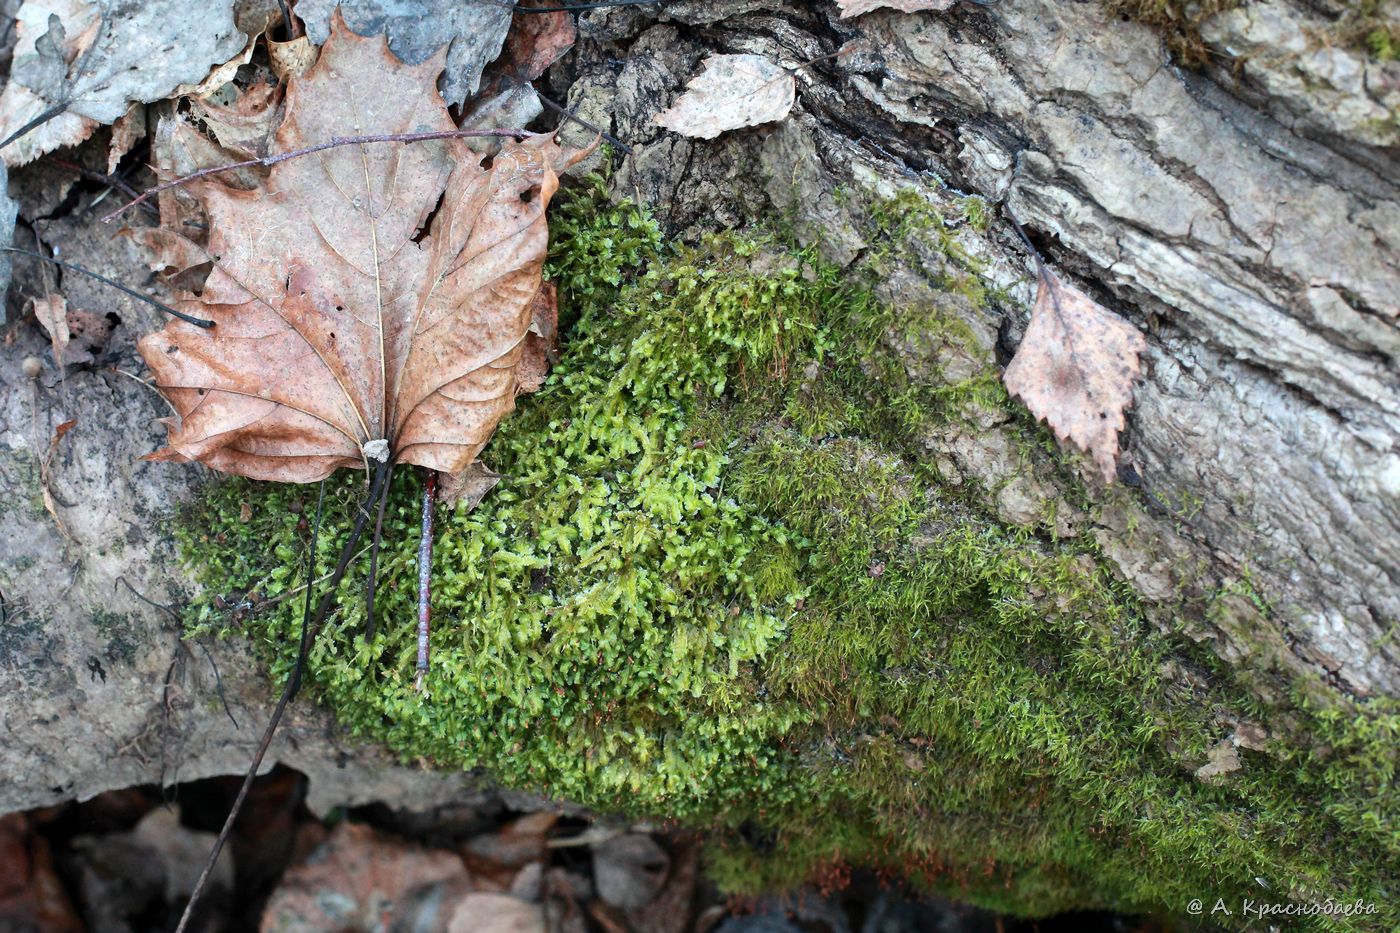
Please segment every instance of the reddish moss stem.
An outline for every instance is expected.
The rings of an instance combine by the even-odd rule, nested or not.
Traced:
[[[431,607],[431,573],[434,519],[434,514],[438,474],[433,470],[426,470],[422,506],[419,550],[418,609],[418,645],[415,680],[415,689],[421,691],[428,667]]]

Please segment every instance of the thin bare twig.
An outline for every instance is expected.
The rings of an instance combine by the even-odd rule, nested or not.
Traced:
[[[0,247],[0,250],[26,255],[54,265],[66,271],[71,271],[91,277],[132,297],[191,324],[204,328],[213,328],[215,322],[186,314],[138,292],[131,288],[81,266],[52,258],[31,250],[14,247]]]
[[[220,672],[214,659],[207,647],[201,642],[196,640],[195,643],[203,652],[214,674],[216,690],[226,714],[236,730],[241,728],[233,714],[226,697]],[[124,585],[131,594],[141,601],[165,613],[177,627],[177,631],[182,628],[182,620],[172,607],[154,601],[140,592],[123,576],[118,576],[114,582],[114,588],[118,583]],[[179,644],[186,653],[191,653],[184,637],[179,635]]]
[[[127,210],[140,204],[150,197],[163,191],[209,176],[247,167],[268,167],[290,159],[343,146],[376,143],[403,143],[460,138],[487,137],[521,139],[535,134],[521,130],[499,129],[466,129],[464,130],[395,134],[376,134],[356,136],[338,136],[319,144],[275,155],[206,168],[155,186],[142,193],[134,200],[100,218],[104,223],[108,223]]]
[[[381,492],[387,473],[387,464],[382,464],[374,471],[367,497],[359,509],[348,539],[343,547],[326,591],[317,605],[314,615],[311,610],[314,590],[308,586],[304,607],[301,633],[296,661],[253,757],[251,764],[226,820],[213,846],[174,933],[185,933],[192,918],[194,910],[231,831],[287,707],[298,691],[313,636],[335,603],[338,585],[356,554],[355,547],[364,531],[371,509]],[[308,580],[315,578],[314,564],[323,509],[325,484],[322,480],[318,497],[317,512],[308,554]]]
[[[629,156],[633,153],[633,149],[629,146],[597,125],[579,116],[575,113],[542,93],[530,83],[517,78],[511,78],[519,87],[529,87],[534,90],[537,98],[545,107],[567,120],[596,133],[611,145]]]

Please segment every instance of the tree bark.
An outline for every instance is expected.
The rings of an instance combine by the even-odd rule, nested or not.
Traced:
[[[1400,693],[1400,650],[1392,636],[1400,611],[1400,168],[1400,66],[1323,43],[1343,7],[1285,2],[1252,3],[1210,19],[1201,30],[1211,66],[1201,72],[1177,64],[1157,29],[1118,17],[1099,3],[1016,2],[913,15],[884,10],[842,21],[832,6],[738,1],[665,4],[663,16],[633,9],[588,14],[569,104],[635,148],[615,187],[657,207],[677,235],[779,215],[830,260],[851,266],[870,248],[860,223],[875,199],[913,185],[953,216],[962,194],[979,194],[1023,225],[1048,258],[1148,334],[1150,346],[1123,445],[1137,504],[1103,508],[1090,531],[1138,593],[1231,663],[1282,675],[1313,674],[1352,697]],[[798,70],[799,104],[784,123],[710,142],[684,140],[651,123],[708,53],[756,50]],[[1021,474],[1002,454],[1008,425],[980,435],[923,438],[928,456],[996,489],[1002,519],[1034,526],[1054,499],[1062,515],[1073,511],[1055,477]],[[1006,222],[959,234],[1009,298],[970,322],[1006,359],[1020,342],[1033,292],[1033,265]],[[1247,583],[1268,605],[1217,596]],[[848,42],[860,50],[804,67]]]
[[[1161,33],[1090,3],[1019,0],[917,15],[884,10],[842,21],[834,4],[723,0],[585,12],[577,50],[551,73],[549,92],[631,149],[610,183],[654,209],[674,238],[779,218],[830,261],[853,268],[876,248],[867,219],[880,201],[911,188],[951,218],[976,194],[993,206],[992,224],[949,227],[1000,297],[954,311],[1002,366],[1019,345],[1034,291],[1033,261],[1003,218],[1017,218],[1048,261],[1147,335],[1150,346],[1123,441],[1122,485],[1078,496],[1084,478],[1049,461],[1020,458],[1016,423],[992,413],[977,427],[942,428],[908,442],[952,484],[980,484],[1001,522],[1068,535],[1089,534],[1161,625],[1206,642],[1266,700],[1281,701],[1302,682],[1327,704],[1400,696],[1400,376],[1400,128],[1400,67],[1325,40],[1343,7],[1276,0],[1249,4],[1207,20],[1200,33],[1208,64],[1198,71],[1175,62]],[[237,772],[246,764],[270,690],[238,644],[180,648],[177,624],[158,605],[177,600],[187,584],[166,529],[172,505],[199,483],[194,470],[153,472],[135,461],[160,443],[162,403],[140,380],[132,339],[157,325],[149,310],[75,280],[64,285],[70,303],[111,308],[121,319],[112,350],[125,364],[106,371],[22,376],[21,359],[44,352],[37,329],[22,327],[0,352],[0,542],[6,617],[0,631],[1,811],[38,806],[132,784]],[[653,124],[710,52],[761,52],[798,71],[798,105],[786,121],[697,143]],[[463,793],[468,779],[406,768],[343,737],[325,714],[303,707],[268,756],[310,772],[315,807],[377,799],[419,807]],[[40,236],[86,264],[137,269],[141,259],[126,241],[110,242],[88,215],[36,222]],[[914,303],[941,261],[933,252],[883,283],[887,301]],[[56,424],[77,417],[80,426],[55,448],[46,480],[73,539],[64,538],[43,506],[40,474]],[[917,347],[901,348],[910,376],[929,379],[949,361]],[[237,730],[216,693],[214,659]],[[588,140],[594,131],[573,125],[564,134]],[[31,203],[26,217],[53,212]]]

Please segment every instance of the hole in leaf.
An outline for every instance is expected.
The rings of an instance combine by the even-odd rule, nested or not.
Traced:
[[[414,243],[421,243],[429,234],[435,219],[442,207],[445,193],[440,194],[435,204],[425,217],[422,224],[412,238]]]

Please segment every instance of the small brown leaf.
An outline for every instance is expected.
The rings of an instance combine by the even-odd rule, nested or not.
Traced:
[[[299,78],[305,75],[314,64],[318,56],[318,49],[307,36],[300,36],[287,41],[268,40],[268,53],[272,68],[278,79],[284,81],[290,78]]]
[[[196,99],[190,101],[191,111],[219,145],[238,160],[264,157],[268,154],[271,138],[282,118],[282,94],[280,85],[267,82],[252,85],[241,91],[231,103],[223,105],[216,104],[208,100]]]
[[[119,118],[112,126],[108,157],[107,170],[109,174],[115,173],[120,161],[138,141],[145,137],[147,131],[146,110],[145,105],[135,102],[123,116]]]
[[[457,474],[442,474],[439,481],[438,498],[441,503],[450,506],[463,506],[465,511],[470,511],[476,507],[490,490],[500,483],[501,476],[477,459]]]
[[[883,7],[906,13],[929,11],[945,11],[951,8],[958,0],[837,0],[841,19],[846,19],[861,15]]]
[[[57,502],[51,488],[52,474],[52,463],[62,439],[77,424],[77,419],[71,419],[60,424],[56,427],[45,455],[40,465],[40,479],[41,495],[44,506],[51,516],[60,532],[71,541],[77,542],[58,514]]]
[[[1044,268],[1031,318],[1020,347],[1004,374],[1005,385],[1012,394],[1022,399],[1033,414],[1047,422],[1061,442],[1070,441],[1091,454],[1107,482],[1115,480],[1119,433],[1125,425],[1124,409],[1130,404],[1134,382],[1140,372],[1139,356],[1146,348],[1145,340],[1135,328]]]
[[[55,293],[42,298],[35,298],[31,300],[33,311],[37,320],[49,336],[56,364],[61,371],[65,364],[64,355],[71,338],[67,320],[67,303],[63,296]]]
[[[288,870],[264,910],[260,930],[283,933],[354,929],[366,930],[431,928],[451,908],[438,903],[442,896],[465,888],[471,880],[459,857],[449,851],[426,849],[402,843],[359,824],[341,823],[310,858]],[[432,891],[440,892],[438,897],[422,897]]]
[[[486,892],[469,893],[451,906],[452,912],[447,925],[447,933],[545,933],[549,929],[542,907],[502,894]]]
[[[542,386],[557,356],[558,303],[556,286],[551,282],[544,282],[532,303],[530,328],[527,332],[517,377],[517,395],[533,393]]]
[[[545,13],[514,13],[510,31],[507,35],[502,55],[494,66],[500,66],[516,80],[528,82],[538,78],[573,46],[576,40],[576,31],[572,13],[557,10]],[[534,6],[558,6],[552,1],[528,0],[519,4],[522,10]]]
[[[704,62],[705,70],[689,80],[686,92],[668,109],[656,115],[655,123],[687,137],[711,139],[726,131],[781,120],[791,111],[795,98],[795,80],[791,73],[764,56],[751,54],[711,55]]]

